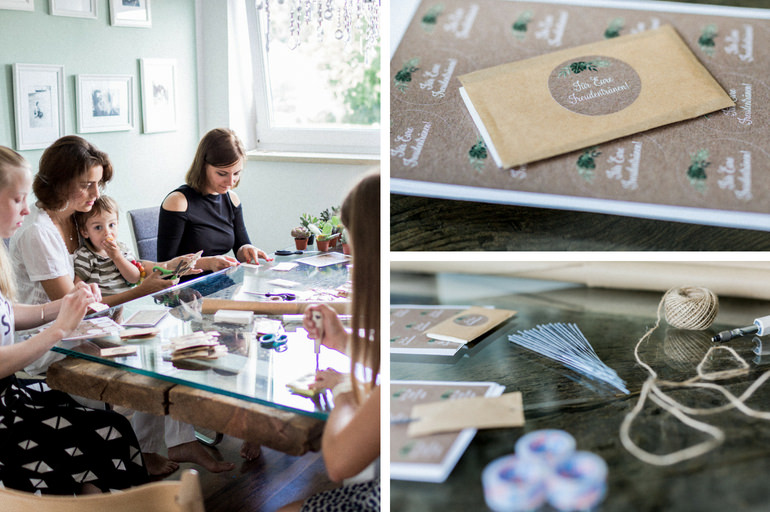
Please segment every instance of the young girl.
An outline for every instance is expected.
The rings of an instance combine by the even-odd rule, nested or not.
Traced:
[[[353,258],[352,283],[353,283],[351,332],[346,331],[336,313],[326,305],[309,306],[304,315],[303,323],[311,338],[321,337],[321,342],[326,346],[349,355],[351,360],[350,378],[338,383],[339,374],[332,374],[334,407],[327,420],[322,439],[322,452],[329,477],[336,482],[350,479],[372,466],[375,474],[365,481],[351,484],[312,496],[305,501],[287,505],[281,511],[334,511],[341,510],[380,511],[380,485],[378,466],[380,451],[380,387],[378,383],[380,360],[380,231],[379,227],[380,185],[379,175],[373,175],[363,179],[347,196],[341,208],[341,220],[349,231]],[[327,372],[319,372],[316,383],[322,386],[331,375]],[[317,328],[312,317],[314,312],[322,313],[322,330]],[[361,374],[368,375],[362,380],[358,379]]]
[[[26,383],[17,379],[14,373],[41,356],[63,337],[70,333],[82,320],[88,304],[101,298],[97,288],[81,283],[62,299],[42,305],[30,306],[11,303],[15,296],[15,285],[4,244],[0,245],[0,482],[3,486],[30,492],[53,494],[87,493],[120,489],[144,483],[148,480],[136,438],[127,420],[112,411],[86,409],[76,403],[66,394],[48,389],[43,382]],[[22,157],[10,149],[0,146],[0,237],[9,238],[21,225],[21,221],[29,212],[26,201],[31,181],[29,166]],[[14,344],[14,330],[38,327],[47,319],[57,318],[50,327],[25,341]]]

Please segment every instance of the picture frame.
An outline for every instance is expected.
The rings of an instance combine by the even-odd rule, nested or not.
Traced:
[[[134,80],[132,75],[107,75],[81,74],[76,77],[76,101],[78,133],[87,133],[131,130],[134,125],[133,121],[134,103]]]
[[[34,11],[34,0],[0,0],[0,9],[11,10]]]
[[[56,16],[76,17],[80,18],[93,19],[97,19],[97,0],[49,0],[49,4],[50,14]]]
[[[45,148],[64,134],[64,65],[43,65],[14,63],[13,68],[14,104],[16,131],[16,142],[17,150],[28,150]]]
[[[176,131],[176,59],[163,59],[145,58],[140,60],[143,132],[149,133]]]
[[[152,24],[151,21],[151,7],[150,0],[109,0],[110,10],[110,21],[111,25],[116,26],[146,28],[150,28]]]

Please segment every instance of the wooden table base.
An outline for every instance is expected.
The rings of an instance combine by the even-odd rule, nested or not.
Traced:
[[[47,383],[52,388],[76,395],[157,415],[169,415],[175,419],[268,447],[296,457],[310,451],[319,451],[324,422],[318,419],[158,379],[82,359],[68,357],[51,365],[47,373]]]

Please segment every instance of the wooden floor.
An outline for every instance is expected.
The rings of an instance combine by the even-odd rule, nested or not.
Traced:
[[[287,503],[305,498],[315,493],[333,488],[338,485],[329,480],[326,474],[321,454],[312,452],[300,457],[286,455],[280,452],[266,448],[262,448],[262,455],[259,459],[249,462],[241,458],[239,453],[242,441],[225,435],[222,442],[212,449],[215,457],[236,463],[236,468],[229,472],[214,474],[194,464],[186,463],[180,465],[180,469],[167,479],[178,479],[182,469],[192,468],[199,471],[206,512],[234,512],[239,511],[262,512],[272,512]]]

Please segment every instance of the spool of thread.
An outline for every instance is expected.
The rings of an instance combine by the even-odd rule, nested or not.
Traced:
[[[663,299],[664,305],[665,317],[668,323],[675,328],[691,330],[706,330],[714,321],[718,312],[718,298],[711,290],[700,287],[687,286],[673,289],[666,292]]]
[[[482,474],[482,478],[485,500],[489,508],[496,512],[514,512],[534,510],[541,506],[546,501],[546,483],[547,469],[540,464],[524,460],[516,455],[508,455],[503,457],[496,459],[486,466]]]
[[[601,457],[590,452],[578,451],[557,465],[554,472],[547,479],[547,498],[551,506],[561,511],[590,510],[603,500],[606,493],[607,465]]]
[[[568,433],[564,431],[555,429],[544,429],[531,432],[523,436],[516,442],[515,449],[516,454],[521,458],[528,461],[534,460],[550,468],[554,468],[561,462],[573,454],[576,447],[575,439]]]

